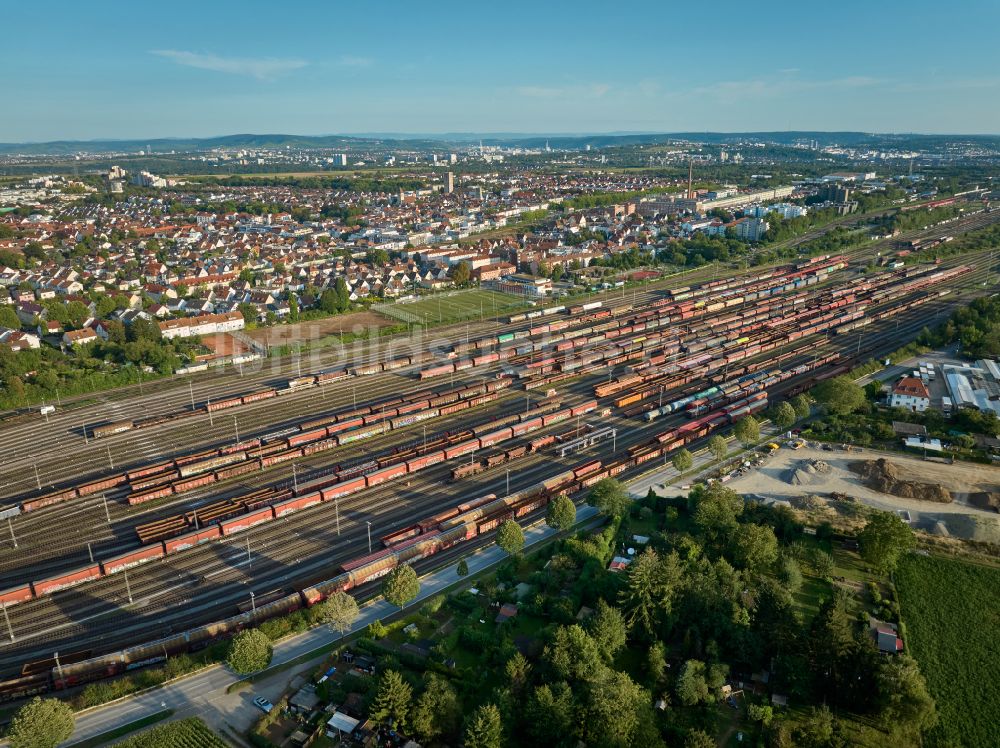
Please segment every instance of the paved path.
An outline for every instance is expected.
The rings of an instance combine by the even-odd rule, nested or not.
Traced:
[[[66,746],[91,738],[165,709],[175,710],[174,718],[197,716],[232,741],[232,732],[241,733],[250,728],[261,714],[252,704],[253,697],[262,696],[276,702],[286,690],[288,684],[297,674],[317,667],[325,655],[318,654],[314,660],[275,674],[235,693],[227,694],[226,689],[240,678],[223,666],[214,666],[142,694],[77,714],[76,729]],[[272,665],[285,663],[336,641],[341,636],[326,627],[320,627],[287,638],[275,644]],[[422,577],[420,595],[408,608],[414,607],[461,581],[455,571],[456,563]],[[466,558],[471,577],[504,560],[506,554],[491,543]],[[376,619],[385,619],[399,610],[379,598],[362,607],[360,615],[351,632],[360,630]],[[525,529],[526,547],[535,546],[555,535],[552,530],[541,522]],[[580,506],[577,512],[578,521],[592,519],[597,513],[591,506]]]

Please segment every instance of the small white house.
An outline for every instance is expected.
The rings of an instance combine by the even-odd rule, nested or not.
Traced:
[[[889,402],[890,406],[902,408],[915,412],[924,412],[930,405],[930,394],[926,385],[922,380],[916,377],[909,376],[903,378],[893,387]]]

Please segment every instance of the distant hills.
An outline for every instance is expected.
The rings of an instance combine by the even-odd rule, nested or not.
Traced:
[[[785,144],[814,140],[820,145],[836,144],[850,146],[936,148],[959,142],[974,143],[995,147],[1000,146],[1000,137],[983,135],[876,134],[858,132],[786,131],[782,132],[745,132],[607,133],[603,134],[455,133],[429,134],[395,133],[365,133],[317,136],[281,134],[237,134],[204,138],[171,138],[73,141],[69,140],[34,143],[0,143],[0,153],[9,154],[67,156],[82,154],[134,153],[149,148],[155,153],[206,151],[211,149],[274,148],[368,150],[393,148],[419,150],[440,150],[450,145],[464,146],[481,141],[486,145],[540,148],[547,144],[554,149],[581,149],[588,145],[594,148],[655,144],[678,140],[715,144],[723,144],[749,140]]]

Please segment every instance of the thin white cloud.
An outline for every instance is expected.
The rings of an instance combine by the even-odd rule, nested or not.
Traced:
[[[337,64],[344,67],[353,67],[357,68],[366,67],[370,67],[374,62],[371,58],[358,56],[344,55],[338,59]]]
[[[691,93],[699,96],[710,95],[719,96],[727,99],[747,97],[759,98],[784,96],[824,90],[852,90],[873,87],[887,82],[870,76],[851,76],[833,79],[819,80],[811,80],[788,76],[779,78],[760,78],[740,80],[721,81],[692,89]]]
[[[237,75],[248,76],[267,81],[307,65],[307,61],[296,59],[264,58],[242,58],[224,57],[212,54],[202,54],[178,50],[151,50],[151,54],[163,57],[183,66]]]
[[[531,98],[601,98],[612,89],[609,85],[601,83],[595,83],[586,85],[577,85],[561,87],[532,85],[516,87],[515,91],[518,95]]]

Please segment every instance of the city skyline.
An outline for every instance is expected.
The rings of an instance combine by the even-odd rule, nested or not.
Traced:
[[[217,136],[229,133],[393,133],[435,134],[460,132],[567,133],[802,130],[992,134],[1000,121],[1000,59],[990,37],[1000,21],[1000,6],[976,1],[960,3],[961,23],[926,24],[930,3],[913,3],[906,12],[848,2],[831,18],[821,9],[787,5],[751,12],[733,3],[721,3],[709,15],[696,8],[671,8],[639,2],[617,18],[593,2],[541,7],[515,2],[498,15],[454,3],[438,3],[434,13],[399,3],[380,18],[359,7],[308,6],[278,17],[260,3],[175,4],[170,15],[147,8],[110,3],[94,8],[56,2],[45,24],[23,6],[7,11],[10,28],[38,28],[39,34],[12,35],[0,55],[5,69],[24,72],[6,83],[13,114],[0,123],[0,142]]]

